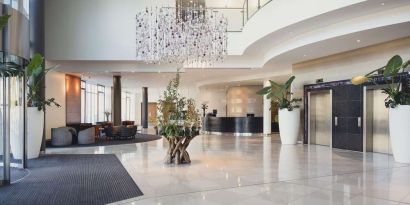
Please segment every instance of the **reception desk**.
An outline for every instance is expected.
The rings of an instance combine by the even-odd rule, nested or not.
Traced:
[[[250,134],[263,133],[263,117],[214,117],[208,116],[203,118],[203,131],[210,133],[216,133],[214,134],[225,133],[246,134]]]

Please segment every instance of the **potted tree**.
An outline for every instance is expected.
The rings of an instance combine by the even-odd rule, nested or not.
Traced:
[[[54,105],[60,107],[59,103],[56,103],[54,98],[47,99],[45,100],[41,97],[40,92],[43,87],[41,87],[41,82],[44,78],[47,72],[53,68],[43,70],[44,57],[39,54],[35,54],[26,67],[27,80],[26,84],[28,88],[27,99],[27,151],[27,158],[29,159],[38,157],[42,140],[43,129],[44,125],[44,107]],[[3,77],[21,77],[24,75],[24,71],[18,66],[11,64],[1,64],[0,75]],[[19,136],[11,136],[10,144],[14,159],[22,159],[23,155],[23,138]],[[0,30],[6,26],[11,15],[5,15],[0,17]],[[13,109],[20,110],[24,110],[22,106],[17,106]],[[19,111],[20,115],[24,113]],[[20,116],[21,120],[24,116]],[[12,132],[17,134],[20,132]]]
[[[185,97],[181,97],[178,90],[180,79],[179,73],[177,73],[176,78],[170,81],[167,87],[158,103],[158,109],[159,115],[157,119],[157,127],[158,131],[168,143],[168,150],[163,163],[169,164],[173,163],[178,164],[186,164],[191,162],[187,149],[191,141],[199,134],[200,126],[200,115],[196,107],[195,101],[192,99],[186,99]]]
[[[279,116],[279,126],[280,136],[282,144],[296,144],[298,138],[300,126],[300,109],[299,102],[303,99],[297,98],[292,98],[293,93],[289,91],[292,84],[296,76],[291,76],[285,84],[279,84],[275,82],[270,80],[270,86],[264,88],[257,92],[257,94],[265,96],[278,104],[279,110],[278,114]]]
[[[389,134],[390,134],[392,150],[395,161],[402,163],[410,163],[410,127],[408,123],[410,122],[410,90],[403,90],[401,85],[402,79],[400,72],[404,73],[409,66],[410,62],[408,59],[405,63],[399,55],[395,55],[388,61],[386,65],[363,76],[356,76],[350,81],[355,85],[360,85],[369,81],[376,84],[375,79],[377,73],[382,73],[388,86],[382,89],[384,93],[389,96],[385,99],[385,105],[389,110]]]
[[[28,129],[27,138],[27,159],[38,158],[41,145],[43,133],[44,121],[44,111],[46,106],[53,106],[62,107],[52,98],[46,99],[42,98],[40,93],[43,88],[42,85],[42,81],[45,77],[47,73],[55,67],[52,67],[47,69],[43,69],[44,59],[42,55],[38,54],[34,54],[28,65],[26,69],[28,93],[27,94],[27,131]]]

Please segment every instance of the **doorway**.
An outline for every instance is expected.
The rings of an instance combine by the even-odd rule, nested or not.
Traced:
[[[372,152],[388,154],[392,154],[392,150],[390,144],[388,122],[389,115],[388,114],[388,109],[385,107],[384,100],[387,96],[387,94],[382,93],[381,86],[373,86],[365,88],[365,123],[365,136],[366,152]]]
[[[325,90],[321,91],[309,92],[309,143],[318,145],[331,146],[332,136],[332,123],[331,125],[332,117],[332,99],[331,90]]]

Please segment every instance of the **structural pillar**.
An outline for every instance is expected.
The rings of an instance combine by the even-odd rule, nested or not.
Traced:
[[[271,128],[272,124],[271,123],[272,119],[271,118],[272,116],[270,108],[271,108],[271,100],[264,96],[263,105],[263,131],[264,135],[267,135],[271,134]],[[269,80],[265,80],[263,86],[266,87],[270,86],[270,84]]]
[[[44,17],[45,11],[45,0],[30,0],[29,2],[30,36],[30,58],[36,53],[38,53],[45,57],[45,15]],[[41,147],[40,151],[45,153],[46,145],[46,117],[45,113],[47,112],[47,106],[44,109],[44,118],[43,135]],[[40,86],[43,89],[40,89],[40,95],[42,99],[45,99],[45,77],[41,81]],[[43,63],[43,70],[45,67],[45,63]]]
[[[148,128],[148,89],[147,87],[143,87],[142,90],[142,98],[141,115],[141,123],[143,128]]]
[[[114,76],[113,77],[113,102],[112,107],[113,115],[112,113],[113,119],[113,123],[116,127],[117,126],[121,125],[121,76],[117,75],[116,75]]]

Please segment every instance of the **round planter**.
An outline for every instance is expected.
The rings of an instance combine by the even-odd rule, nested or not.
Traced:
[[[286,109],[279,109],[279,126],[280,136],[282,144],[287,145],[293,145],[297,143],[298,135],[299,135],[300,123],[300,108],[296,108],[291,111],[289,111]]]
[[[38,111],[37,107],[28,107],[27,110],[27,158],[29,159],[38,158],[40,151],[41,144],[42,140],[44,121],[44,115],[43,111]],[[21,124],[19,128],[15,127],[16,131],[11,133],[11,137],[10,141],[11,149],[14,159],[23,159],[23,138],[20,132],[22,133],[22,129],[23,123],[18,123]],[[22,112],[20,112],[20,119],[24,118]],[[17,131],[18,128],[21,131]]]
[[[410,120],[410,105],[400,105],[395,108],[389,108],[389,129],[391,141],[392,150],[395,161],[401,163],[410,163],[410,128],[409,124]]]

